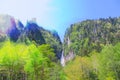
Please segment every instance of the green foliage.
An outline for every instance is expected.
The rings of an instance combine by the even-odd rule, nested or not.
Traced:
[[[67,29],[65,34],[63,47],[65,56],[71,51],[73,51],[77,56],[74,61],[69,62],[67,66],[65,66],[64,71],[67,80],[120,80],[120,42],[119,44],[120,40],[120,18],[111,18],[111,17],[106,19],[92,20],[88,20],[73,24]]]
[[[64,71],[67,80],[74,80],[72,79],[77,80],[120,80],[120,43],[117,43],[115,46],[109,45],[104,46],[104,47],[100,53],[96,52],[95,50],[90,53],[89,56],[83,56],[85,57],[77,56],[76,57],[73,61],[69,62],[67,66],[65,66]]]
[[[118,43],[118,44],[114,46],[110,46],[110,45],[105,47],[102,51],[100,56],[99,57],[100,61],[99,59],[100,63],[99,72],[99,76],[100,80],[109,79],[107,78],[112,78],[114,80],[119,80],[120,79],[119,75],[120,77],[120,43]]]
[[[94,71],[94,69],[92,65],[90,64],[92,64],[90,58],[88,57],[83,57],[77,56],[74,61],[73,61],[67,65],[64,69],[64,71],[66,75],[66,79],[69,80],[96,80],[97,79],[97,75],[96,74]]]
[[[78,55],[83,56],[90,55],[88,54],[94,50],[97,50],[95,51],[100,52],[102,49],[104,47],[100,45],[114,44],[112,45],[114,45],[120,41],[120,26],[119,28],[120,24],[120,18],[108,18],[106,19],[92,20],[88,20],[77,23],[74,24],[70,26],[71,27],[67,29],[65,34],[64,41],[64,47],[63,45],[65,54],[66,55],[68,54],[70,49],[73,49],[71,50],[75,52],[74,53]],[[67,43],[70,42],[70,44]],[[72,47],[69,47],[70,46]]]
[[[45,44],[38,46],[34,45],[36,44],[31,44],[27,45],[24,43],[14,43],[9,41],[5,41],[7,42],[1,43],[2,44],[0,50],[0,75],[3,74],[6,76],[6,80],[15,80],[19,78],[21,80],[24,78],[26,80],[45,80],[49,79],[48,80],[52,78],[52,80],[56,80],[56,78],[62,80],[64,80],[62,76],[64,75],[61,73],[61,69],[59,64],[56,61],[56,59],[54,51],[50,46],[50,45]],[[56,75],[58,76],[55,76]]]
[[[13,75],[14,77],[16,73],[16,75],[24,71],[23,69],[25,62],[26,56],[27,58],[28,53],[27,49],[28,47],[22,44],[19,44],[15,45],[15,44],[8,41],[7,42],[6,41],[0,50],[0,69],[1,71],[5,71],[5,73],[7,73],[8,78],[11,80],[15,79],[16,77],[14,79]]]
[[[47,45],[48,44],[54,49],[54,53],[55,52],[57,57],[60,58],[62,51],[62,44],[58,34],[55,34],[58,36],[54,36],[54,34],[53,34],[49,31],[42,29],[44,30],[41,30],[43,36]]]

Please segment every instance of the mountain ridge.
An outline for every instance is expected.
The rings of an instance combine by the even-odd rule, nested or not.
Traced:
[[[64,44],[63,42],[64,47],[63,47],[65,55],[69,54],[69,51],[73,51],[73,53],[74,53],[81,56],[88,56],[91,51],[96,50],[98,52],[100,52],[102,48],[103,45],[111,44],[115,45],[116,43],[120,41],[120,17],[116,17],[112,18],[110,17],[108,18],[102,18],[94,20],[90,20],[90,19],[75,23],[76,24],[71,24],[71,26],[67,29],[66,30],[64,37]]]
[[[52,32],[49,30],[47,30],[40,26],[35,22],[31,20],[32,21],[28,21],[26,26],[24,26],[20,20],[17,20],[13,17],[9,15],[1,15],[0,18],[0,41],[3,41],[9,38],[10,38],[11,41],[16,42],[23,42],[27,43],[28,40],[32,41],[30,42],[35,41],[36,44],[39,45],[44,44],[48,44],[53,48],[55,53],[56,53],[57,58],[59,58],[60,60],[62,49],[62,43],[59,36],[57,32]]]

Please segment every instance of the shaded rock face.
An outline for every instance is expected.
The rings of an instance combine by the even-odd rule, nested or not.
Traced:
[[[35,23],[31,22],[28,22],[26,27],[25,28],[25,32],[27,37],[28,37],[30,41],[34,41],[38,44],[44,44],[45,42],[44,38],[43,37],[41,32],[41,28]]]
[[[61,45],[62,43],[58,34],[57,31],[53,30],[52,29],[51,33],[55,39],[56,38],[60,43]]]
[[[24,26],[21,21],[18,20],[16,23],[18,23],[16,25],[17,29],[21,32],[24,30]]]
[[[54,33],[53,31],[46,30],[42,28],[41,31],[42,34],[45,40],[46,45],[47,44],[50,44],[52,48],[53,48],[55,53],[56,53],[57,58],[60,59],[61,58],[62,50],[62,43],[58,34],[54,29]]]
[[[8,37],[9,36],[12,41],[17,41],[20,35],[20,31],[17,29],[15,21],[12,17],[11,20],[11,26],[8,32],[7,33]]]
[[[5,41],[7,39],[9,39],[14,42],[25,42],[26,44],[29,43],[30,40],[32,42],[33,41],[38,45],[45,44],[49,44],[54,50],[56,56],[58,56],[56,57],[60,59],[62,51],[62,43],[59,36],[57,32],[55,31],[51,32],[53,31],[46,30],[38,25],[37,24],[36,22],[32,21],[28,21],[26,26],[23,25],[21,21],[15,19],[11,16],[7,15],[0,15],[0,42]]]

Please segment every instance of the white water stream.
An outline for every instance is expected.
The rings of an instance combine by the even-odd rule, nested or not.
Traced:
[[[65,60],[63,51],[62,50],[62,55],[60,61],[62,66],[64,67],[65,65]]]

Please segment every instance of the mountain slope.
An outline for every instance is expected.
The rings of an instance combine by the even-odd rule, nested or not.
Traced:
[[[54,53],[55,52],[57,57],[59,58],[61,57],[62,49],[62,44],[58,34],[56,33],[58,32],[54,32],[47,30],[46,30],[38,25],[37,24],[36,22],[32,21],[28,21],[26,26],[23,25],[21,21],[17,20],[13,17],[8,15],[0,15],[0,41],[6,41],[4,40],[9,39],[14,42],[23,42],[27,43],[27,41],[34,42],[37,44],[35,45],[48,44],[54,49]]]
[[[71,51],[76,54],[82,56],[88,55],[91,51],[96,50],[98,52],[100,52],[102,48],[103,45],[113,44],[113,45],[120,41],[120,18],[114,18],[108,17],[110,18],[104,19],[103,18],[96,20],[88,20],[76,23],[71,25],[66,31],[64,39],[64,51],[65,55],[68,55],[70,51]]]
[[[27,39],[28,37],[30,41],[34,41],[38,44],[40,45],[43,44],[50,44],[51,46],[54,50],[54,52],[55,52],[57,57],[60,58],[61,56],[62,49],[62,45],[59,35],[56,33],[54,33],[48,30],[46,30],[43,28],[39,26],[35,23],[30,21],[31,22],[28,22],[26,27],[25,28],[24,32],[27,37]],[[25,38],[25,36],[22,37]],[[54,36],[55,35],[57,36]]]

